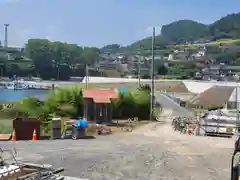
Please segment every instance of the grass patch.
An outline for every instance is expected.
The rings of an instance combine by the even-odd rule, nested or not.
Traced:
[[[7,134],[12,132],[12,120],[10,119],[0,119],[0,134]]]

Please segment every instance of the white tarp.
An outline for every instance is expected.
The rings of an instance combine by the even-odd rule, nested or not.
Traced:
[[[230,102],[236,102],[240,103],[240,87],[236,87],[233,91],[228,100]]]
[[[20,171],[20,168],[18,166],[12,165],[7,165],[9,166],[4,166],[0,167],[0,179],[4,177],[7,177],[14,174],[15,173]]]

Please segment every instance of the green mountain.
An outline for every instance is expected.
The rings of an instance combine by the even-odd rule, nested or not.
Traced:
[[[160,45],[175,44],[180,44],[188,42],[193,42],[199,40],[216,40],[225,38],[229,38],[233,39],[240,38],[240,13],[234,13],[221,18],[213,23],[208,25],[200,23],[195,21],[189,20],[182,20],[176,21],[166,25],[162,26],[161,34],[156,36],[156,44]],[[145,48],[151,48],[151,37],[149,37],[135,42],[127,48],[132,49],[140,48],[143,44]]]
[[[175,43],[179,44],[183,43],[187,41],[193,41],[199,39],[207,34],[208,30],[207,25],[190,20],[179,20],[181,21],[176,21],[172,23],[162,26],[161,33],[161,35],[167,39],[170,43]]]
[[[209,34],[214,38],[216,38],[212,40],[218,39],[229,38],[235,39],[238,38],[240,38],[240,13],[234,13],[236,14],[231,14],[224,17],[219,20],[208,26]]]

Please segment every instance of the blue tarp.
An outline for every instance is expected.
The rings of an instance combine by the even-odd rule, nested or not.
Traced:
[[[123,95],[126,94],[127,90],[127,88],[121,88],[120,91]]]
[[[79,128],[87,128],[88,126],[88,122],[87,121],[83,119],[81,119],[77,120],[77,122],[76,127]]]

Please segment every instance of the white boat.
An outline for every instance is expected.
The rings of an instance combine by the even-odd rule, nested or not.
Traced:
[[[15,89],[14,84],[8,84],[4,87],[7,89]]]
[[[26,84],[22,82],[10,82],[12,83],[8,83],[5,87],[6,89],[15,90],[20,90],[27,89],[28,88]]]

